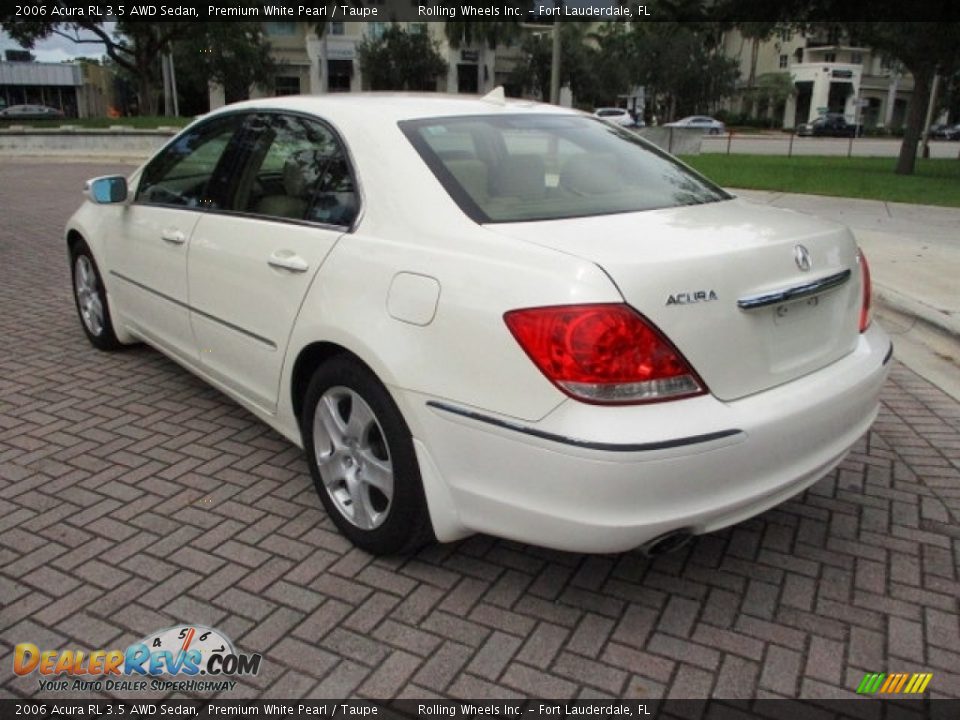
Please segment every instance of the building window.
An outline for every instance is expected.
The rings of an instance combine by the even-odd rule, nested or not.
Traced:
[[[351,89],[351,81],[353,73],[353,64],[352,60],[347,60],[327,59],[327,81],[328,92],[349,92]]]
[[[789,57],[787,54],[779,54],[779,69],[785,69],[788,67]]]
[[[408,23],[408,31],[413,34],[426,34],[427,30],[427,26],[426,23],[419,22],[415,23]]]
[[[300,78],[296,76],[280,76],[275,79],[275,96],[294,95],[298,95],[301,93]]]
[[[852,52],[850,62],[853,64],[863,64],[863,54],[859,52]]]
[[[330,35],[336,35],[341,36],[345,34],[345,22],[331,22],[330,25]]]
[[[267,35],[276,36],[292,36],[296,34],[296,22],[268,22],[264,24]]]
[[[831,52],[829,53],[825,53],[824,58],[824,62],[829,63],[836,63],[836,53]]]
[[[369,22],[368,33],[369,37],[373,40],[379,40],[383,35],[386,29],[386,23],[382,22]]]
[[[789,29],[782,29],[777,32],[779,37],[782,42],[789,42],[792,38],[792,31]]]

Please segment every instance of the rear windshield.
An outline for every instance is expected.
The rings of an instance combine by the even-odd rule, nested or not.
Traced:
[[[632,133],[591,117],[551,115],[521,114],[422,119],[400,122],[400,127],[442,184],[465,213],[478,223],[546,220],[632,212],[712,202],[731,198],[722,190]]]

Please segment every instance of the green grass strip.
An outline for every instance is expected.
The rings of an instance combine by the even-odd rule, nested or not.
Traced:
[[[960,207],[960,159],[919,159],[915,175],[904,176],[893,173],[897,158],[856,158],[813,156],[794,157],[751,155],[703,154],[682,159],[718,184],[726,187],[856,198],[939,206]]]

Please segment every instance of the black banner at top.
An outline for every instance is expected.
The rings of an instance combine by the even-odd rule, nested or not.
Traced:
[[[960,3],[956,0],[920,0],[916,2],[901,0],[702,0],[698,3],[679,0],[201,0],[116,0],[112,2],[81,0],[3,0],[7,7],[1,14],[4,21],[132,21],[155,22],[174,21],[351,22],[437,22],[452,21],[549,23],[557,21],[593,22],[600,21],[662,22],[667,21],[700,22],[776,21],[811,22],[888,21],[894,22],[960,21]]]

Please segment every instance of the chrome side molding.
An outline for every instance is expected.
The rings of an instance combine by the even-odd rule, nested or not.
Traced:
[[[790,287],[742,297],[737,302],[738,307],[743,310],[752,310],[817,295],[836,288],[847,282],[851,275],[851,270],[847,269],[841,272],[801,284]]]

